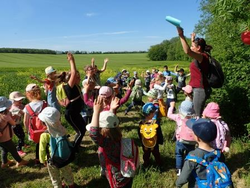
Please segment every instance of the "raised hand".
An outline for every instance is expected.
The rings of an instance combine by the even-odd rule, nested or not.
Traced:
[[[68,61],[72,61],[73,60],[74,62],[74,57],[72,53],[67,53],[67,59]]]
[[[97,99],[95,99],[93,108],[94,112],[99,113],[103,110],[103,104],[104,106],[103,102],[103,98],[99,96],[98,95]]]
[[[119,106],[119,100],[121,100],[117,97],[113,97],[110,104],[110,111],[114,112]]]

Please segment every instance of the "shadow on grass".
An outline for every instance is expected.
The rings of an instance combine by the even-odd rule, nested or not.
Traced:
[[[109,188],[109,184],[107,179],[104,177],[103,178],[93,179],[85,185],[81,187],[86,188],[95,188],[93,187],[98,188]]]
[[[5,168],[7,169],[1,169],[0,174],[0,186],[1,188],[6,187],[12,187],[11,185],[14,183],[18,182],[23,183],[21,182],[32,181],[37,179],[41,179],[45,177],[48,177],[48,173],[46,170],[44,173],[38,172],[40,173],[34,172],[24,172],[24,170],[20,171],[19,169]],[[22,167],[20,168],[24,168],[26,167]]]

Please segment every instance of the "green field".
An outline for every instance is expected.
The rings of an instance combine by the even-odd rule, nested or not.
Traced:
[[[18,90],[24,92],[26,85],[34,81],[29,79],[29,75],[34,74],[42,78],[45,77],[44,71],[45,67],[52,65],[59,71],[65,71],[69,70],[69,65],[66,59],[66,55],[44,55],[22,54],[0,54],[0,95],[8,96],[11,91]],[[163,161],[163,172],[158,171],[154,166],[146,171],[139,171],[139,173],[134,179],[133,188],[170,188],[175,187],[176,176],[175,169],[175,143],[171,140],[175,127],[175,123],[165,118],[162,121],[162,128],[164,139],[164,144],[160,146],[160,151]],[[162,70],[164,65],[168,64],[170,71],[177,64],[188,72],[189,62],[155,62],[149,61],[145,54],[92,54],[88,55],[75,55],[76,62],[77,66],[80,71],[83,79],[83,66],[90,64],[91,58],[95,57],[97,66],[101,68],[104,58],[110,58],[107,70],[102,75],[102,83],[108,77],[113,76],[124,68],[131,72],[136,71],[140,73],[148,69],[150,70],[155,67]],[[34,166],[34,144],[27,141],[32,147],[25,150],[28,154],[23,159],[30,160],[30,164],[26,167],[16,168],[12,167],[8,169],[0,169],[0,187],[23,188],[43,188],[52,187],[50,179],[46,168],[42,168]],[[83,139],[82,144],[83,148],[77,156],[75,161],[71,165],[77,187],[102,188],[108,187],[107,181],[99,175],[100,170],[96,151],[97,147],[90,139],[87,132]],[[244,139],[234,139],[229,152],[226,155],[226,161],[233,176],[233,180],[236,188],[241,188],[250,187],[250,178],[249,167],[250,149],[249,142],[244,142]],[[138,122],[141,118],[141,112],[133,108],[126,117],[124,113],[127,103],[119,109],[118,114],[121,122],[122,136],[134,138],[137,144],[140,145],[137,133]],[[62,115],[62,122],[71,135],[70,139],[74,139],[74,132]],[[179,94],[177,106],[184,98],[183,94]],[[142,154],[142,150],[140,146],[140,161],[143,164]],[[152,157],[152,164],[154,164],[154,158]],[[16,142],[16,136],[12,139]],[[145,103],[148,99],[144,98]]]

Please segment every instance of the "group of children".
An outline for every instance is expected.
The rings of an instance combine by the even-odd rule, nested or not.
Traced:
[[[142,143],[143,155],[143,167],[146,168],[150,165],[149,159],[152,152],[161,171],[163,162],[160,155],[159,145],[163,144],[163,134],[161,128],[161,119],[167,117],[172,120],[176,121],[176,167],[178,179],[177,186],[180,187],[188,181],[191,188],[195,183],[195,179],[190,177],[194,169],[200,179],[205,179],[206,168],[192,161],[185,159],[188,153],[202,158],[208,153],[218,149],[223,152],[229,150],[230,142],[230,134],[227,124],[221,120],[218,103],[209,103],[203,113],[203,118],[198,118],[194,116],[192,97],[192,87],[185,84],[185,79],[188,75],[184,75],[184,70],[175,68],[176,73],[168,71],[167,65],[162,73],[152,69],[152,75],[148,70],[144,76],[146,90],[143,89],[142,83],[135,70],[133,78],[129,78],[129,74],[127,70],[123,70],[115,76],[107,79],[104,86],[101,86],[100,75],[107,67],[108,59],[104,60],[103,68],[99,71],[92,58],[91,65],[88,65],[84,68],[86,76],[82,83],[82,88],[79,87],[80,81],[80,74],[76,69],[74,57],[71,53],[67,55],[70,66],[70,72],[57,74],[55,69],[50,66],[45,69],[47,79],[41,80],[34,76],[30,77],[44,84],[47,96],[47,102],[42,100],[40,87],[36,84],[32,83],[27,85],[26,90],[26,96],[29,101],[27,105],[23,106],[22,101],[25,97],[19,92],[10,93],[9,100],[5,97],[0,97],[0,146],[2,150],[1,167],[4,168],[14,162],[7,159],[7,152],[10,152],[17,162],[17,166],[26,165],[28,162],[20,158],[26,155],[22,148],[25,147],[25,135],[22,126],[22,121],[30,137],[30,118],[33,113],[39,114],[38,116],[46,130],[40,137],[40,142],[36,142],[36,151],[35,164],[44,163],[48,168],[52,183],[54,187],[63,187],[60,173],[64,177],[65,183],[71,187],[74,187],[74,179],[69,165],[62,168],[58,168],[47,162],[48,158],[46,147],[59,138],[63,137],[67,140],[67,131],[62,125],[60,119],[61,115],[60,113],[62,104],[66,107],[65,118],[77,133],[73,145],[74,151],[78,153],[81,142],[86,130],[90,131],[90,136],[98,146],[98,155],[101,167],[101,174],[107,178],[111,187],[132,187],[133,177],[127,178],[123,177],[119,170],[120,160],[120,145],[122,134],[119,128],[119,121],[116,115],[118,108],[125,103],[131,98],[131,103],[124,112],[126,116],[133,106],[138,105],[142,106],[142,113],[144,117],[138,126],[138,135]],[[182,90],[187,98],[180,104],[178,113],[176,113],[176,106],[177,94]],[[17,148],[12,141],[12,126],[14,126],[14,132],[19,138]],[[170,75],[177,75],[176,79],[178,84],[177,89],[173,83],[173,77]],[[58,86],[61,85],[63,89],[59,94]],[[49,155],[53,155],[56,151],[50,150]],[[147,96],[147,101],[143,100],[142,95]],[[217,138],[220,134],[224,134],[223,138]],[[165,94],[167,95],[165,102],[163,101]],[[64,95],[63,101],[59,100]],[[124,89],[126,90],[123,96]]]

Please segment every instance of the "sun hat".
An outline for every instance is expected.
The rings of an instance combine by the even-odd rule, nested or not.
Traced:
[[[33,90],[37,85],[38,84],[31,83],[33,84],[28,84],[25,90],[26,90],[26,92]]]
[[[150,89],[148,93],[146,93],[146,96],[150,97],[154,99],[156,99],[158,95],[158,93],[155,89],[151,89],[151,91]]]
[[[118,127],[119,123],[119,119],[118,118],[113,112],[109,111],[103,111],[100,113],[99,120],[99,127],[102,128],[114,128]],[[86,126],[86,128],[89,132],[90,130],[91,125],[92,127],[91,123]]]
[[[173,77],[171,76],[166,76],[166,78],[168,81],[173,80]]]
[[[44,122],[47,128],[49,133],[50,133],[52,137],[56,137],[63,136],[65,135],[67,131],[66,131],[65,127],[63,127],[60,120],[61,116],[60,112],[55,108],[53,107],[46,107],[41,111],[43,112],[39,113],[38,118],[43,122]]]
[[[120,72],[124,73],[122,72],[127,72],[127,70],[126,69],[122,69],[123,70]]]
[[[150,73],[150,71],[148,70],[145,71],[148,73]]]
[[[142,108],[142,110],[143,114],[148,115],[152,112],[156,110],[157,108],[156,107],[153,103],[149,102],[145,104]]]
[[[15,91],[11,93],[10,92],[9,99],[15,101],[19,101],[25,98],[19,91]]]
[[[106,97],[110,97],[113,93],[113,91],[111,87],[107,86],[102,86],[99,91],[99,95]]]
[[[214,102],[210,102],[210,104],[209,102],[203,112],[203,114],[205,117],[212,118],[216,118],[220,116],[220,109],[218,104]]]
[[[107,79],[107,83],[110,84],[111,83],[116,84],[118,82],[113,78],[115,77],[111,77]]]
[[[136,85],[141,85],[141,80],[140,79],[136,79],[135,84]]]
[[[214,140],[216,140],[215,139],[217,135],[217,128],[216,126],[211,120],[203,118],[201,118],[197,120],[195,119],[189,119],[186,123],[187,126],[192,129],[195,135],[201,139],[206,142],[210,142]]]
[[[0,96],[0,112],[2,112],[11,107],[12,103],[12,102],[5,97],[4,96]]]
[[[194,114],[193,102],[189,101],[190,100],[187,100],[183,101],[179,107],[179,111],[182,115],[186,117],[186,116],[190,116]]]
[[[181,89],[187,93],[187,94],[191,94],[193,91],[192,86],[188,85],[187,85]]]
[[[52,73],[57,71],[51,66],[50,66],[45,69],[45,73],[47,76]]]

